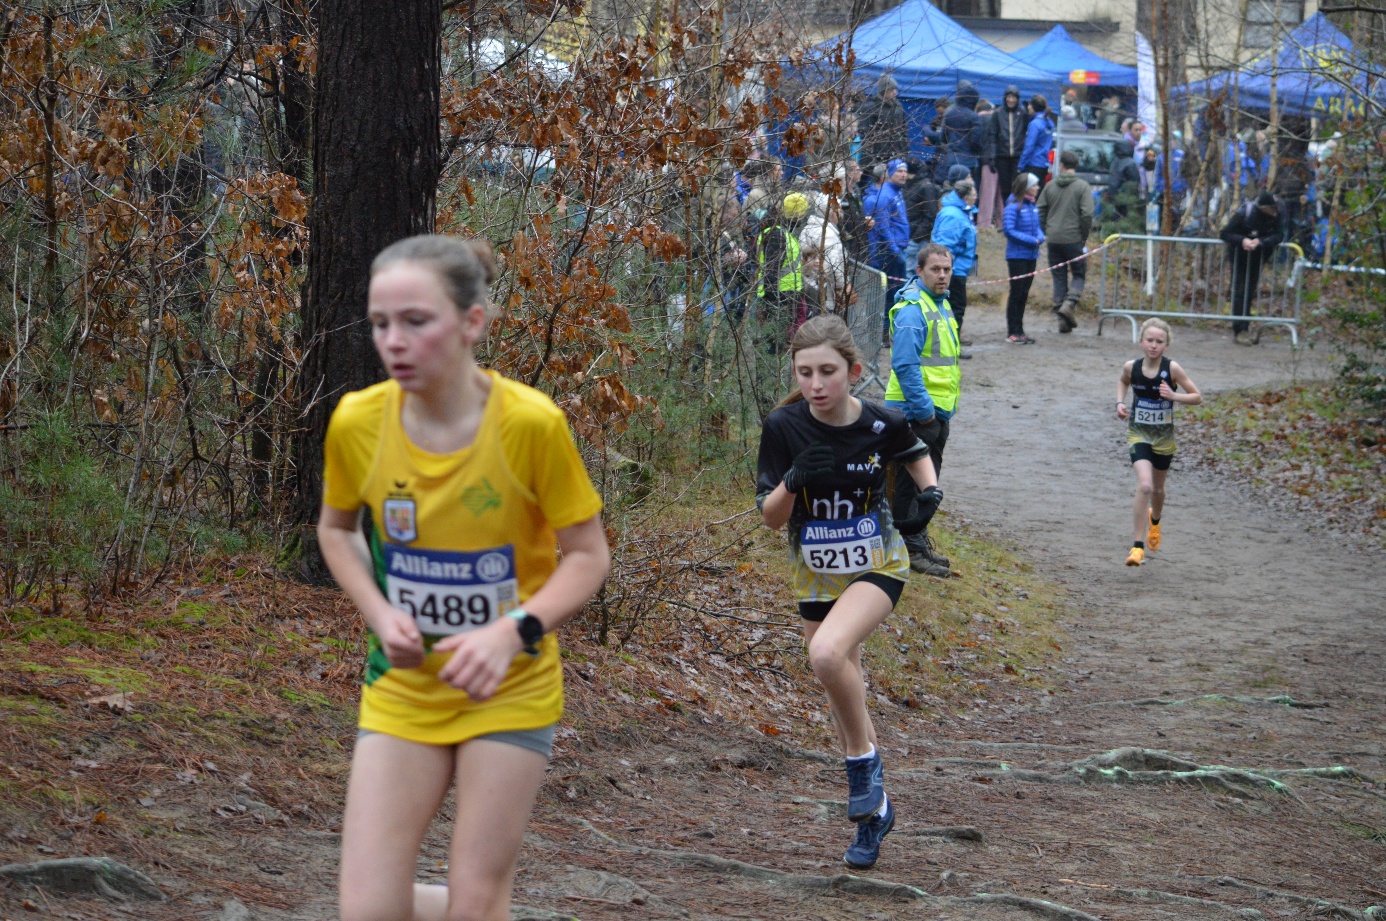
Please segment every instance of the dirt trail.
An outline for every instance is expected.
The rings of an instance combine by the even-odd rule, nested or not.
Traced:
[[[1069,638],[1053,671],[1054,694],[1030,693],[935,719],[882,700],[873,704],[900,821],[872,872],[846,877],[839,856],[850,839],[839,760],[691,713],[680,730],[634,725],[617,738],[564,738],[540,804],[517,873],[514,918],[816,919],[1176,919],[1368,917],[1367,906],[1386,904],[1386,692],[1380,663],[1386,644],[1386,576],[1368,555],[1285,514],[1267,510],[1224,481],[1175,467],[1165,517],[1165,547],[1140,569],[1126,568],[1132,487],[1121,425],[1111,411],[1119,362],[1137,354],[1123,324],[1097,339],[1090,319],[1072,336],[1059,337],[1042,314],[1029,323],[1036,346],[1008,346],[997,306],[981,306],[969,314],[968,334],[977,341],[943,474],[949,519],[1016,545],[1038,570],[1066,584],[1074,602],[1062,615]],[[334,918],[335,834],[265,827],[236,841],[188,840],[186,866],[162,868],[176,903],[126,906],[82,900],[41,902],[36,916],[72,918]],[[1234,347],[1225,331],[1177,328],[1172,353],[1207,393],[1324,373],[1320,367],[1294,366],[1287,344]],[[420,865],[425,877],[443,872],[446,828],[439,824]],[[20,915],[18,902],[0,896],[0,914]],[[966,559],[953,560],[962,578],[975,578]],[[235,879],[239,888],[222,892],[216,879]]]
[[[1100,918],[1351,917],[1386,900],[1386,787],[1377,781],[1386,776],[1382,728],[1386,712],[1379,657],[1386,646],[1386,577],[1367,555],[1297,520],[1259,507],[1237,487],[1175,467],[1165,517],[1165,547],[1141,569],[1125,567],[1133,480],[1125,455],[1123,428],[1111,411],[1120,362],[1137,354],[1124,323],[1096,338],[1092,322],[1061,338],[1040,315],[1030,323],[1036,346],[1006,345],[999,309],[974,310],[967,333],[977,341],[943,476],[952,515],[1007,541],[1073,592],[1062,692],[1023,708],[958,714],[933,729],[886,711],[878,721],[888,757],[888,783],[903,818],[869,878],[897,888],[840,879],[836,855],[845,844],[836,761],[804,762],[765,744],[729,739],[669,738],[660,747],[631,746],[653,799],[620,807],[621,777],[611,778],[617,802],[597,805],[593,818],[606,834],[573,837],[556,814],[546,829],[569,844],[534,856],[616,874],[644,888],[634,895],[609,878],[578,897],[536,882],[543,864],[528,864],[517,899],[567,908],[583,918],[629,916],[715,918]],[[1325,373],[1279,342],[1248,350],[1231,344],[1227,330],[1177,329],[1173,353],[1207,393]],[[1124,747],[1136,749],[1110,762],[1084,763],[1087,758]],[[961,839],[944,827],[970,826],[983,840]],[[728,860],[795,875],[773,876]],[[1183,761],[1166,761],[1146,750],[1165,750]],[[1247,771],[1199,772],[1215,764]]]

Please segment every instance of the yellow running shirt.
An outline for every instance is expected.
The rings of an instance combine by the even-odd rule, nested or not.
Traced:
[[[526,600],[543,585],[557,566],[556,530],[586,521],[601,511],[601,502],[581,461],[562,412],[541,392],[486,370],[491,386],[480,427],[472,444],[451,454],[434,454],[411,444],[401,422],[402,390],[391,380],[344,396],[332,415],[325,444],[324,501],[330,507],[351,513],[367,505],[372,523],[367,536],[377,583],[393,605],[412,614],[429,648],[436,639],[491,623]],[[358,726],[426,744],[452,745],[491,733],[541,728],[555,723],[562,714],[562,675],[555,635],[544,636],[538,657],[518,655],[493,698],[479,702],[435,677],[450,654],[429,652],[422,667],[412,669],[391,668],[377,637],[372,632]]]

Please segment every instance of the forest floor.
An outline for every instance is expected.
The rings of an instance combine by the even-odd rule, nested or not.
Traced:
[[[939,529],[956,576],[944,582],[916,576],[893,620],[869,648],[873,711],[899,820],[873,870],[846,876],[845,782],[821,703],[795,645],[779,539],[742,516],[725,527],[737,554],[688,568],[681,590],[689,610],[734,610],[750,623],[689,615],[677,629],[649,624],[622,649],[564,636],[570,708],[519,864],[513,917],[741,919],[1165,919],[1386,917],[1386,841],[1386,577],[1377,540],[1303,506],[1281,503],[1196,458],[1196,426],[1183,427],[1163,522],[1164,544],[1143,567],[1127,568],[1133,482],[1113,404],[1120,363],[1137,355],[1124,322],[1097,338],[1091,313],[1072,336],[1057,335],[1039,292],[1031,296],[1033,347],[1009,346],[996,298],[978,298],[965,331],[975,342],[941,480],[948,496]],[[351,611],[331,594],[285,584],[245,563],[188,574],[150,599],[122,609],[9,613],[0,624],[0,863],[106,855],[146,873],[170,899],[119,902],[0,883],[0,919],[332,919],[337,835],[360,646]],[[1177,327],[1171,352],[1207,394],[1325,379],[1327,361],[1268,334],[1259,348],[1233,346],[1227,327]],[[441,879],[446,862],[446,813],[426,842],[420,878]]]

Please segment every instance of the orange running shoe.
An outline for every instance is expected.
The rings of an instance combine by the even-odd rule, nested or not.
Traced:
[[[1152,520],[1149,526],[1146,541],[1147,548],[1152,551],[1157,551],[1161,543],[1161,536],[1160,525]]]
[[[1125,561],[1125,565],[1130,566],[1140,566],[1144,560],[1145,554],[1144,549],[1137,547],[1133,547]]]

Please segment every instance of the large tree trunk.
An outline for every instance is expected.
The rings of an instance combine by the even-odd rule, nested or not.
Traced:
[[[441,0],[321,0],[317,8],[319,20],[318,68],[313,109],[313,194],[308,219],[310,242],[300,333],[303,361],[296,387],[303,425],[295,440],[295,519],[299,529],[301,571],[310,578],[324,575],[311,527],[317,516],[322,486],[322,445],[329,417],[343,393],[372,385],[383,376],[365,319],[369,264],[381,248],[406,236],[432,231],[440,157],[439,130],[441,46]]]

